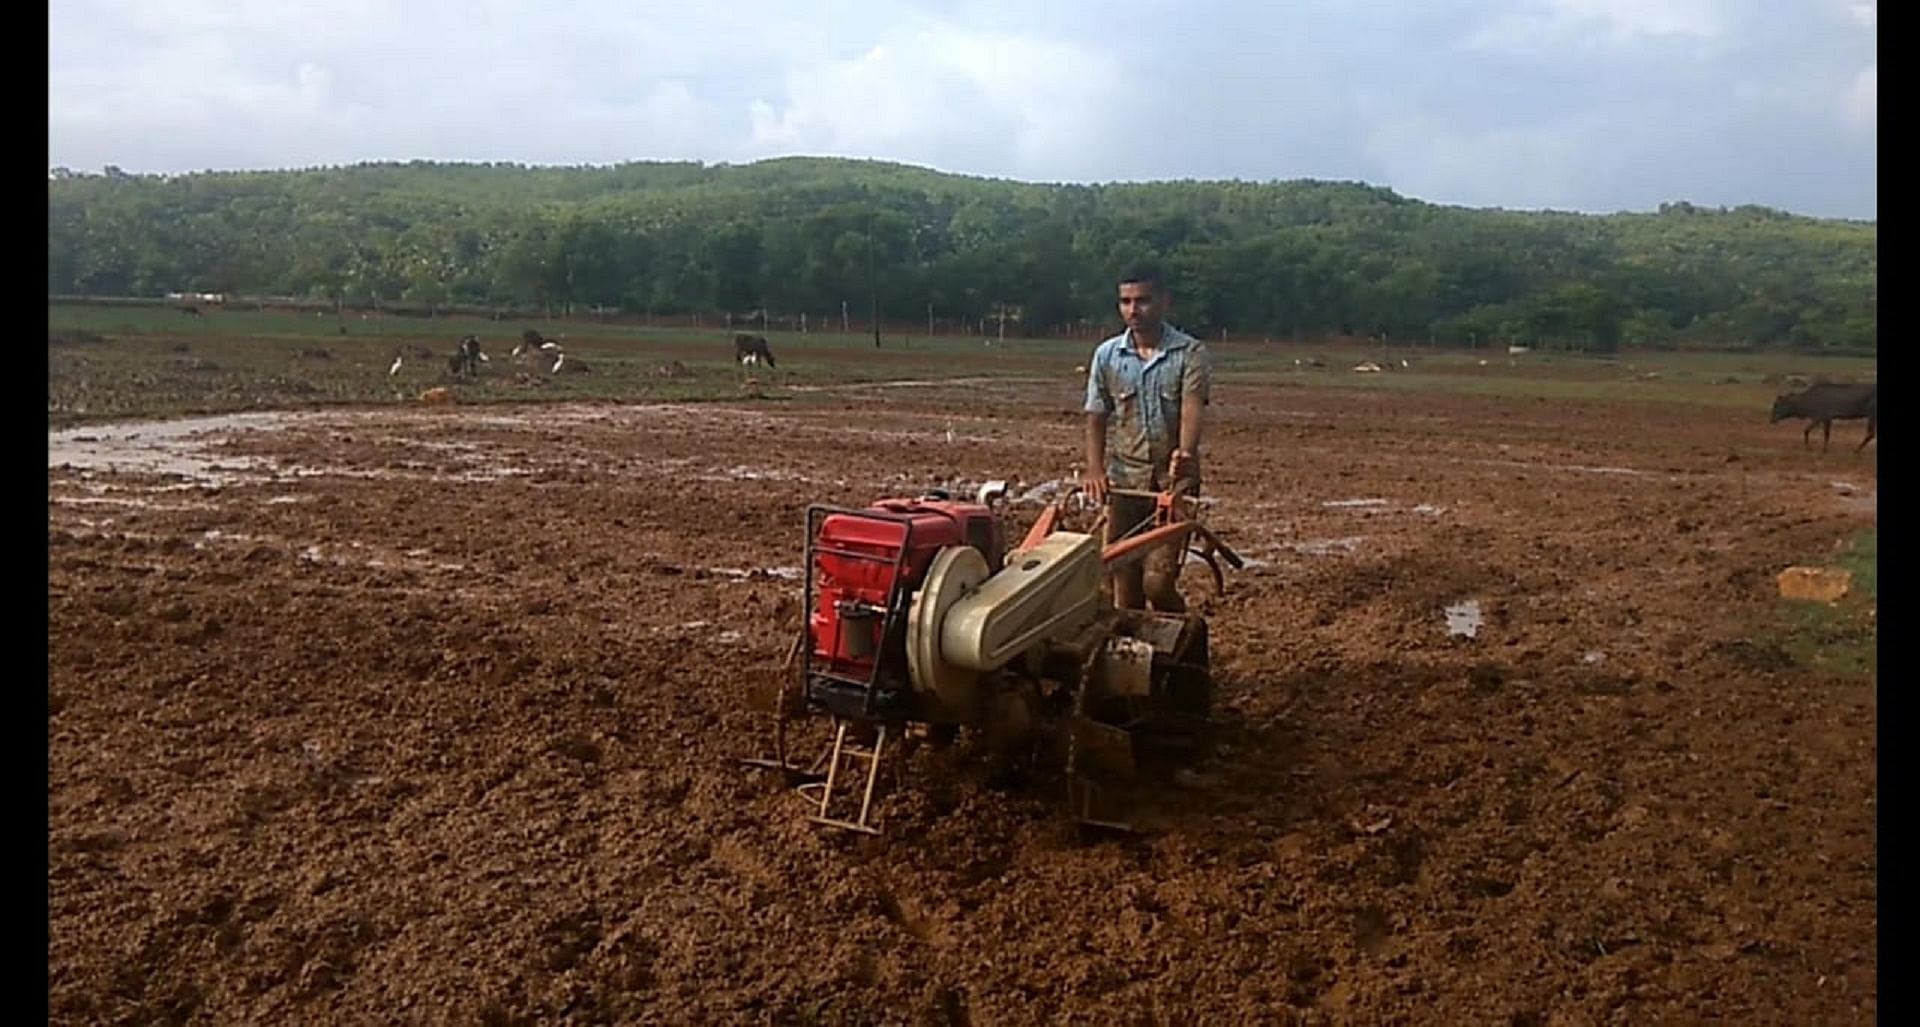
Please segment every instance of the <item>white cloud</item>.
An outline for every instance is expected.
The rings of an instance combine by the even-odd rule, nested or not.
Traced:
[[[1428,116],[1411,115],[1381,120],[1371,128],[1364,148],[1403,192],[1451,203],[1522,208],[1583,209],[1580,185],[1599,170],[1593,162],[1605,158],[1586,142],[1588,135],[1578,124],[1531,128],[1509,127],[1478,131],[1450,126]],[[1512,174],[1489,178],[1488,167],[1513,168]]]
[[[1698,42],[1717,40],[1727,32],[1728,24],[1716,0],[1524,0],[1518,10],[1504,11],[1491,18],[1465,39],[1464,49],[1504,51],[1547,59],[1556,50],[1628,46],[1642,41],[1662,39]]]
[[[1640,36],[1687,36],[1709,38],[1722,34],[1726,27],[1719,5],[1713,0],[1544,0],[1543,5],[1556,15],[1573,23],[1587,27],[1602,27],[1615,36],[1625,38]]]
[[[1858,72],[1843,95],[1842,111],[1848,125],[1857,131],[1873,134],[1877,128],[1877,61]],[[1877,31],[1877,0],[1840,0],[1850,20],[1858,27],[1871,33]]]
[[[1862,70],[1854,79],[1843,100],[1843,109],[1849,125],[1859,130],[1874,132],[1877,126],[1877,64]]]
[[[1079,171],[1099,144],[1102,116],[1117,94],[1118,76],[1112,62],[1073,45],[929,24],[898,33],[857,57],[794,69],[787,78],[783,102],[756,99],[751,106],[751,138],[756,147],[809,152],[853,152],[908,161],[996,166],[1007,173],[1042,177]]]
[[[1609,209],[1677,198],[1872,216],[1877,104],[1873,0],[1410,0],[1253,1],[955,0],[546,0],[322,0],[294,6],[207,0],[53,0],[49,7],[49,162],[89,170],[113,163],[135,172],[419,159],[573,163],[656,159],[749,160],[798,152],[900,160],[963,172],[1045,180],[1102,180],[1176,177],[1361,178],[1441,201]],[[1439,53],[1453,40],[1476,52]]]

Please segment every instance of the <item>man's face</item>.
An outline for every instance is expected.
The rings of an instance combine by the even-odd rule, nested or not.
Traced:
[[[1165,314],[1166,298],[1163,293],[1156,293],[1152,286],[1144,283],[1126,282],[1119,285],[1119,311],[1128,328],[1149,328],[1158,324]]]

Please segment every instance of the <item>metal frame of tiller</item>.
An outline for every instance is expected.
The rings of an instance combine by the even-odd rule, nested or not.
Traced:
[[[822,706],[834,720],[835,732],[824,779],[798,786],[804,796],[809,788],[819,787],[818,812],[810,819],[814,822],[869,834],[881,833],[868,821],[880,763],[890,727],[903,711],[883,707],[879,685],[893,641],[904,630],[908,594],[906,574],[914,549],[914,520],[911,515],[814,503],[808,507],[805,544],[800,677],[805,704]],[[892,566],[892,576],[885,604],[878,646],[872,655],[870,671],[864,680],[817,667],[811,631],[819,569],[818,560],[823,555]],[[818,542],[818,528],[826,517],[835,515],[899,525],[902,533],[893,557]],[[859,814],[852,822],[827,815],[844,758],[867,760]],[[871,748],[846,743],[850,721],[871,724],[877,733]],[[828,641],[830,658],[841,653],[841,636]],[[858,689],[858,708],[847,708],[847,689]],[[808,776],[817,775],[818,760]]]
[[[911,709],[891,702],[880,686],[893,643],[903,638],[911,598],[906,575],[914,549],[914,518],[908,514],[813,503],[807,509],[803,572],[805,576],[800,630],[781,672],[783,678],[776,701],[776,759],[748,758],[746,764],[782,771],[803,795],[818,787],[818,808],[811,822],[873,835],[882,833],[869,821],[878,772],[888,733],[910,719]],[[885,606],[879,643],[865,679],[823,670],[815,659],[812,627],[820,557],[827,555],[875,564],[891,564],[893,574]],[[1238,570],[1242,559],[1180,505],[1184,487],[1157,493],[1114,489],[1115,494],[1155,499],[1154,513],[1104,547],[1101,560],[1108,570],[1141,560],[1153,545],[1167,541],[1186,547],[1190,535],[1199,535],[1204,545],[1192,550],[1209,564],[1218,583],[1222,575],[1213,557],[1217,554]],[[787,761],[785,730],[788,708],[785,698],[795,652],[799,655],[803,708],[822,707],[833,719],[835,730],[831,746],[805,768]],[[834,515],[898,525],[902,533],[892,557],[818,542],[818,530],[825,518]],[[843,761],[848,758],[868,760],[858,816],[852,821],[828,816]],[[1091,781],[1078,781],[1080,739],[1070,739],[1068,765],[1070,804],[1084,823],[1121,828],[1125,825],[1095,819],[1090,808],[1097,786]],[[1061,510],[1058,502],[1049,504],[1014,552],[1029,549],[1055,530]],[[847,742],[849,725],[855,723],[870,725],[876,732],[871,748]],[[1099,651],[1096,643],[1088,646],[1080,671],[1083,687]],[[1079,687],[1075,713],[1085,715],[1086,688]],[[828,641],[829,658],[841,654],[841,636]],[[909,681],[891,682],[903,694],[912,690]],[[1111,631],[1111,621],[1099,633]]]

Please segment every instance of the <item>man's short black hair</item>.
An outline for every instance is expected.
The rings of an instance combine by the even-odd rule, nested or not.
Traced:
[[[1121,272],[1117,283],[1122,285],[1130,283],[1148,285],[1155,294],[1165,294],[1169,292],[1165,276],[1157,264],[1143,261],[1126,266]]]

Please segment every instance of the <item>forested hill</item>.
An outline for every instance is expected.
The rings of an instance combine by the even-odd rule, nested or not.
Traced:
[[[839,319],[843,301],[861,318],[869,305],[869,265],[883,319],[984,319],[1010,309],[1024,331],[1040,334],[1083,320],[1112,321],[1115,269],[1138,256],[1158,257],[1173,275],[1182,326],[1209,336],[1387,334],[1396,339],[1529,342],[1601,349],[1675,342],[1872,350],[1877,335],[1877,224],[1805,218],[1755,206],[1717,211],[1674,202],[1655,213],[1596,215],[1466,209],[1410,200],[1378,186],[1314,181],[1043,185],[968,177],[879,162],[794,157],[740,166],[656,162],[566,169],[493,164],[370,164],[338,169],[155,176],[53,172],[49,180],[49,294],[152,296],[180,290],[340,299],[352,304],[610,307],[664,313],[760,310]]]

